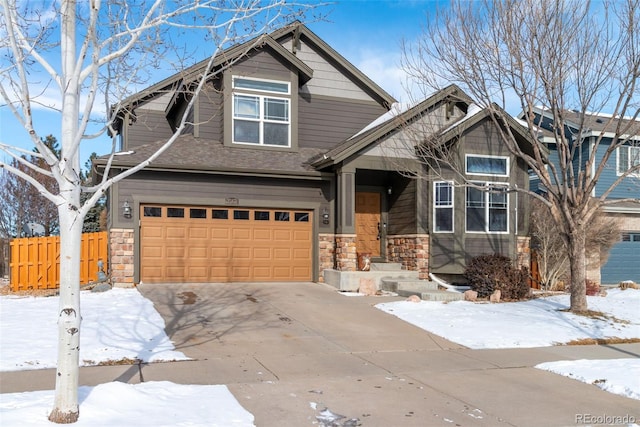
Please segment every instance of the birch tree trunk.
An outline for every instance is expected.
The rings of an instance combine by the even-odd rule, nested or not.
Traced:
[[[76,60],[76,0],[68,0],[62,2],[61,9],[62,18],[61,27],[62,92],[61,151],[61,160],[58,165],[61,180],[60,195],[65,202],[58,205],[60,225],[60,283],[58,321],[58,355],[54,407],[49,417],[50,421],[58,423],[75,423],[79,417],[78,398],[78,388],[81,316],[80,305],[80,262],[82,229],[84,217],[80,212],[80,194],[81,190],[79,156],[73,155],[83,135],[79,135],[79,87],[77,67],[82,65]]]
[[[80,303],[80,260],[81,250],[80,246],[83,221],[69,205],[59,206],[60,228],[60,291],[58,317],[58,357],[54,403],[54,408],[48,417],[50,421],[64,424],[76,422],[79,416],[78,397],[78,388],[81,316]]]

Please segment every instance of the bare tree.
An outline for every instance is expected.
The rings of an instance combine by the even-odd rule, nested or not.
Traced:
[[[0,167],[19,177],[36,189],[57,207],[61,237],[60,270],[60,302],[58,316],[58,360],[54,407],[48,419],[60,423],[72,423],[78,419],[78,371],[81,317],[80,310],[80,244],[83,221],[88,212],[112,184],[142,169],[166,150],[187,126],[189,113],[202,87],[221,67],[212,68],[213,59],[220,49],[232,44],[253,40],[252,47],[260,43],[259,35],[300,17],[307,7],[280,0],[261,1],[255,0],[136,1],[98,0],[83,1],[67,0],[53,1],[49,4],[1,0],[0,48],[2,55],[0,70],[0,94],[5,108],[12,112],[17,125],[23,128],[36,148],[35,155],[10,143],[0,142],[0,150],[23,166],[43,177],[52,177],[58,184],[57,192],[49,191],[35,175],[2,160]],[[211,55],[204,70],[196,75],[185,76],[185,83],[191,92],[192,97],[174,133],[159,150],[142,163],[118,175],[109,173],[110,159],[102,180],[95,186],[82,186],[79,146],[83,142],[113,132],[111,112],[122,108],[120,102],[152,78],[148,73],[174,64],[178,70],[183,68],[182,60],[193,54],[184,47],[206,44]],[[61,127],[61,153],[57,156],[39,137],[42,126],[34,115],[34,109],[46,107],[58,114]],[[179,39],[186,33],[199,36],[200,43],[191,43]],[[23,154],[29,154],[46,163],[46,167],[27,160]],[[89,134],[97,117],[101,124],[100,129]],[[114,135],[112,146],[112,159],[117,143]],[[90,195],[84,200],[80,198],[83,193]],[[97,100],[104,95],[104,104]]]
[[[609,164],[615,161],[618,147],[639,144],[632,136],[640,134],[640,90],[638,86],[640,74],[640,0],[591,2],[580,0],[481,0],[475,1],[455,0],[429,20],[420,39],[404,49],[404,68],[419,85],[428,90],[441,87],[443,82],[457,84],[482,107],[487,108],[500,133],[500,139],[510,152],[522,159],[548,192],[546,199],[532,193],[550,208],[550,217],[556,224],[568,251],[571,286],[571,311],[586,311],[585,278],[587,228],[598,211],[613,203],[638,202],[637,198],[615,199],[608,197],[623,180],[640,172],[640,162],[633,163],[592,200],[596,186]],[[532,152],[524,152],[517,143],[507,112],[514,104],[523,111],[524,131],[536,142]],[[540,114],[536,114],[540,106],[553,121],[552,150],[540,139]],[[597,113],[606,118],[596,135],[591,131],[589,120]],[[578,129],[572,133],[566,132],[568,125]]]
[[[569,260],[567,256],[567,248],[558,226],[554,221],[549,221],[550,213],[548,205],[535,198],[530,205],[530,218],[532,245],[537,260],[541,284],[545,290],[556,290],[560,281],[569,278]],[[604,216],[599,210],[592,218],[588,228],[586,243],[587,265],[593,268],[600,269],[607,261],[609,252],[615,243],[620,240],[621,229],[619,221]]]
[[[57,208],[46,199],[38,190],[31,186],[25,185],[24,181],[14,174],[1,170],[0,175],[0,229],[9,237],[20,237],[24,235],[23,226],[29,222],[42,225],[46,236],[57,233],[58,229],[58,219]],[[50,192],[56,192],[57,182],[51,177],[41,177],[34,171],[26,166],[24,162],[29,162],[43,168],[48,168],[42,159],[33,154],[23,154],[20,159],[11,160],[11,166],[39,180],[42,185]],[[42,141],[45,145],[59,156],[56,138],[48,134]]]

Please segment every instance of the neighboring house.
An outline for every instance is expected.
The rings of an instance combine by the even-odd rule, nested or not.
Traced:
[[[109,196],[112,279],[117,283],[285,281],[322,281],[324,269],[356,270],[358,254],[368,253],[374,262],[401,262],[404,269],[419,271],[423,279],[430,273],[459,276],[471,256],[498,252],[514,257],[528,255],[527,201],[515,192],[501,191],[509,186],[529,187],[526,167],[506,151],[488,114],[474,107],[470,99],[455,86],[448,87],[408,110],[396,110],[394,99],[303,25],[295,23],[243,45],[232,47],[219,55],[215,67],[236,61],[207,84],[188,119],[193,125],[150,166],[114,185]],[[114,170],[128,169],[155,152],[172,132],[190,96],[180,89],[191,83],[183,76],[196,75],[207,62],[202,62],[127,99],[116,123],[122,150],[112,163]],[[416,129],[421,141],[435,138],[454,153],[463,174],[473,178],[479,187],[463,187],[457,173],[446,171],[444,178],[428,179],[429,169],[416,158]],[[530,143],[515,120],[512,127],[524,146]],[[103,172],[107,158],[96,159],[96,169]],[[484,192],[480,188],[491,188],[498,191]]]
[[[611,250],[605,264],[599,269],[595,268],[587,272],[589,278],[603,284],[616,284],[625,280],[631,280],[640,284],[640,264],[638,256],[640,249],[640,172],[624,178],[607,197],[609,201],[635,198],[638,202],[628,201],[606,205],[603,210],[606,217],[619,222],[622,231],[620,240]],[[612,143],[613,131],[620,125],[631,125],[632,132],[624,146],[617,148],[614,155],[610,157],[601,176],[596,185],[592,196],[599,197],[618,179],[632,167],[640,164],[640,121],[629,123],[628,119],[621,120],[602,114],[587,115],[583,129],[582,138],[589,143],[582,145],[582,151],[576,153],[573,167],[575,171],[584,171],[590,154],[598,137],[603,133],[603,137],[597,148],[593,169],[602,163],[603,156]],[[553,117],[542,108],[537,108],[534,112],[536,120],[541,129],[541,139],[549,150],[549,162],[557,162],[556,145],[552,132],[554,128]],[[573,141],[580,129],[578,112],[567,111],[565,135]],[[531,177],[531,189],[545,192],[536,177]],[[589,254],[593,265],[599,265],[599,254]]]

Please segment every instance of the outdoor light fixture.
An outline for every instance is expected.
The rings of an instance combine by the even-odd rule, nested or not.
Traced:
[[[122,206],[123,212],[123,216],[126,218],[131,218],[132,216],[132,210],[130,204],[125,200]]]
[[[323,224],[329,224],[329,213],[328,209],[324,208],[322,212],[322,220]]]
[[[387,193],[388,195],[392,195],[393,191],[393,189],[390,185],[387,189]]]

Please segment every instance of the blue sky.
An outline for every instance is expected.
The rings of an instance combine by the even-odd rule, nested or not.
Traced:
[[[403,39],[410,41],[418,36],[426,19],[426,12],[434,9],[436,2],[431,0],[387,1],[344,0],[328,4],[319,10],[328,15],[326,21],[308,23],[309,28],[348,60],[398,100],[406,99],[402,87],[403,77],[400,68],[400,44]],[[0,142],[19,146],[31,150],[32,144],[26,133],[17,123],[6,106],[0,108]],[[50,133],[59,138],[59,116],[39,109],[35,114],[39,124],[35,127],[43,136]],[[81,148],[82,165],[92,151],[105,155],[110,149],[110,142],[106,137],[98,140],[84,142]]]

